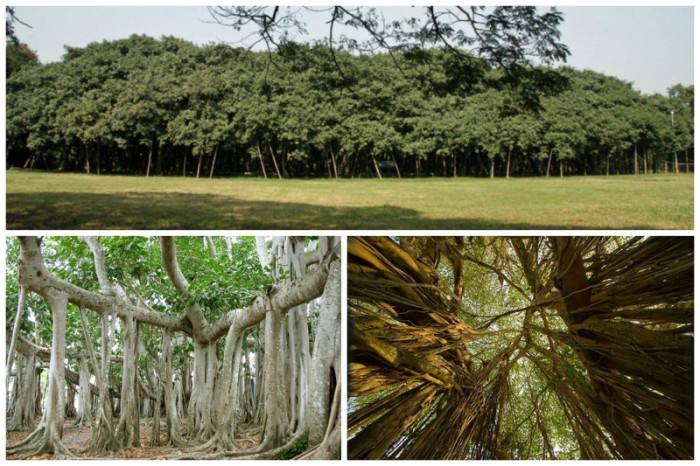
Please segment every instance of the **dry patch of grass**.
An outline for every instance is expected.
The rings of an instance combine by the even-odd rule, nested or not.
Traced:
[[[322,180],[204,179],[157,177],[104,176],[10,171],[7,175],[7,228],[13,229],[392,229],[675,229],[693,229],[693,175],[654,175],[595,177],[500,179],[384,179]]]

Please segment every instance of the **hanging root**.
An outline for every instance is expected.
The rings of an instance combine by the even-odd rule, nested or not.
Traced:
[[[111,423],[107,422],[103,416],[103,420],[93,427],[91,443],[85,451],[91,454],[100,454],[108,452],[120,451],[120,446],[116,439]]]

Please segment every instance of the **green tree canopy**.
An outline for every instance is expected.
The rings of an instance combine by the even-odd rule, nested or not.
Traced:
[[[694,455],[693,414],[693,238],[555,237],[502,238],[498,237],[356,237],[348,239],[349,357],[348,455],[352,459],[689,459]]]

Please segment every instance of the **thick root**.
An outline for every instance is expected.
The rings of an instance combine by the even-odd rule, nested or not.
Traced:
[[[34,442],[38,438],[42,436],[44,432],[44,428],[41,425],[35,429],[33,433],[32,433],[24,439],[17,443],[12,445],[7,446],[7,450],[19,450],[23,447]]]
[[[121,446],[117,440],[111,427],[105,423],[103,423],[98,426],[93,427],[93,433],[90,445],[87,449],[86,452],[90,454],[97,455],[121,450]]]
[[[258,453],[251,454],[251,451],[246,451],[238,453],[226,454],[227,457],[238,460],[255,460],[272,459],[292,447],[298,442],[302,440],[308,433],[304,431],[300,431],[293,436],[288,442],[281,446],[267,451],[264,450],[266,441],[261,444],[263,450]],[[255,450],[259,450],[261,449],[256,447]],[[204,458],[203,459],[213,459],[215,458]]]
[[[76,457],[65,447],[60,438],[53,436],[49,438],[44,427],[40,427],[34,433],[18,444],[8,447],[7,454],[21,454],[15,459],[25,459],[31,457],[40,455],[48,452],[53,453],[55,458],[66,458],[71,459]]]
[[[293,460],[339,460],[341,455],[341,442],[340,429],[338,425],[337,425],[324,440],[322,443],[293,458]]]

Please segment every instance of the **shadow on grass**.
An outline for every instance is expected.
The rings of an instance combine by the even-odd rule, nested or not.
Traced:
[[[173,193],[141,193],[101,194],[48,192],[27,194],[7,194],[7,228],[12,230],[85,229],[321,229],[382,229],[391,230],[424,229],[443,230],[466,229],[605,229],[606,225],[594,224],[583,227],[579,225],[551,225],[540,223],[511,223],[483,218],[437,219],[424,218],[417,210],[388,206],[356,207],[333,207],[308,204],[242,200],[220,195]],[[629,229],[650,229],[646,226],[630,226]]]

